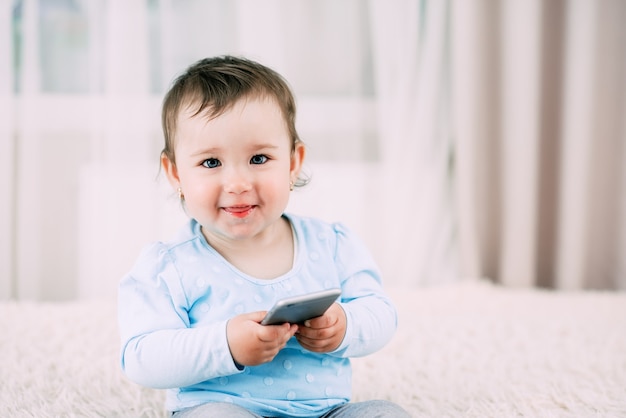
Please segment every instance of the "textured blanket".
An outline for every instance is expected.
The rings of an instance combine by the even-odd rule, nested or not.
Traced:
[[[389,289],[401,315],[398,333],[389,345],[374,355],[354,360],[354,399],[385,398],[401,404],[416,417],[626,417],[626,294],[611,292],[559,292],[505,289],[483,282],[471,282],[420,290]],[[37,417],[166,417],[162,408],[163,392],[142,388],[126,380],[119,369],[115,301],[58,303],[0,302],[0,416]]]

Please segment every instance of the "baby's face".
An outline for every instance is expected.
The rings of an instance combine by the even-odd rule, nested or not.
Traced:
[[[269,230],[281,217],[287,205],[290,192],[290,183],[296,179],[302,164],[304,150],[301,144],[296,144],[296,150],[292,153],[292,142],[279,106],[272,98],[243,98],[222,114],[212,119],[203,114],[192,116],[193,112],[183,111],[178,117],[175,149],[176,165],[172,170],[165,167],[171,182],[180,186],[184,195],[187,213],[202,225],[205,235],[222,240],[241,240],[258,238]]]

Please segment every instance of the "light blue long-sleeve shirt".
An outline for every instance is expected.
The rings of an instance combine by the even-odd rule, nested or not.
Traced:
[[[154,244],[145,248],[132,270],[122,279],[119,289],[119,323],[122,345],[121,354],[122,368],[130,379],[144,386],[168,389],[166,409],[174,411],[208,402],[233,402],[263,416],[288,416],[301,417],[318,416],[333,407],[349,401],[351,394],[351,370],[349,358],[370,354],[385,345],[395,332],[397,320],[395,308],[382,290],[379,272],[369,253],[359,239],[342,224],[328,224],[318,220],[286,215],[291,223],[297,243],[293,267],[288,273],[271,280],[257,279],[238,270],[208,244],[197,222],[191,219],[172,242]],[[238,368],[231,355],[226,336],[226,321],[239,314],[268,309],[279,299],[313,292],[338,286],[343,290],[339,301],[347,316],[347,328],[343,342],[334,352],[325,354],[312,353],[302,348],[293,337],[272,361],[263,365]]]

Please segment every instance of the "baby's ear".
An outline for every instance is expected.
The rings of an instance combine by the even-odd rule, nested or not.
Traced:
[[[174,162],[170,160],[170,159],[165,153],[161,153],[161,165],[166,174],[169,182],[174,189],[180,187],[180,182],[176,166]]]
[[[292,179],[296,179],[299,175],[301,171],[306,154],[306,147],[302,142],[298,141],[295,144],[294,149],[292,153],[291,160],[290,173]]]

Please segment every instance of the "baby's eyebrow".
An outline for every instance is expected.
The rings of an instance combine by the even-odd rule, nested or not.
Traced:
[[[193,157],[207,155],[214,155],[218,153],[219,152],[219,148],[208,148],[204,149],[201,149],[191,153],[190,156]]]
[[[276,144],[266,143],[268,144],[256,144],[250,149],[257,150],[262,150],[271,149],[271,150],[279,148]]]

